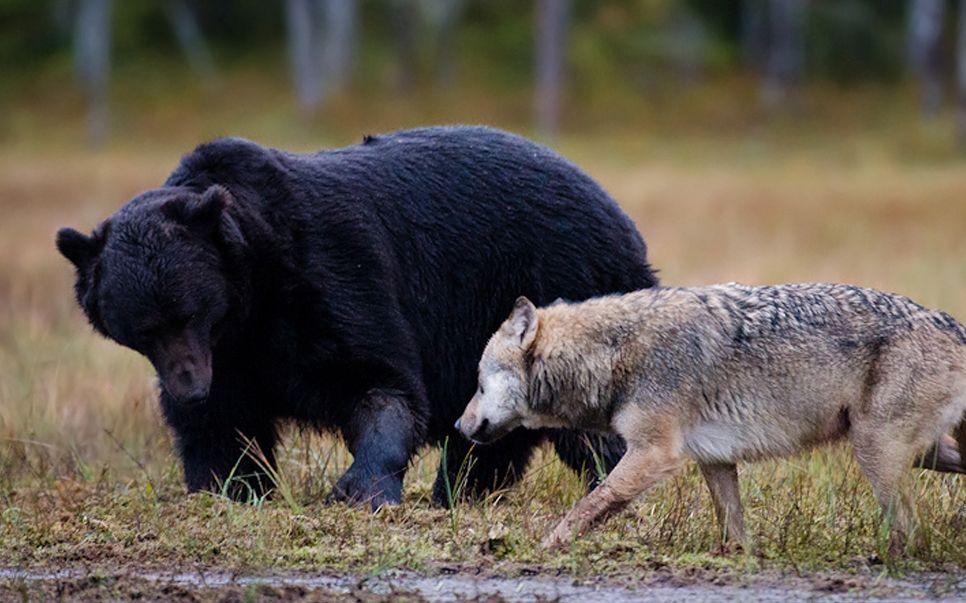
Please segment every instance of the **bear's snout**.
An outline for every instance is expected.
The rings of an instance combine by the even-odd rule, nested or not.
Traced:
[[[166,386],[169,392],[179,403],[186,404],[201,402],[207,398],[210,386],[210,378],[204,375],[197,362],[192,359],[180,362],[172,372],[172,376]]]
[[[160,375],[161,385],[170,396],[179,404],[190,404],[202,402],[208,397],[211,381],[211,375],[210,366],[206,363],[200,362],[195,358],[181,358],[171,363],[171,368]]]
[[[191,332],[185,332],[162,342],[153,359],[162,388],[177,404],[193,404],[205,401],[209,395],[212,379],[211,353],[207,345]]]

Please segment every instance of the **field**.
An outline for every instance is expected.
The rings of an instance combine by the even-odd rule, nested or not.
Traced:
[[[821,593],[848,591],[893,593],[904,588],[901,576],[929,576],[927,594],[963,593],[966,564],[966,480],[910,468],[920,522],[915,545],[906,559],[888,559],[876,505],[846,446],[824,449],[797,458],[742,467],[741,484],[752,548],[743,555],[717,555],[711,502],[694,466],[641,498],[631,509],[559,554],[538,553],[536,543],[581,494],[580,482],[548,452],[539,455],[520,485],[447,512],[428,502],[438,453],[427,448],[413,463],[406,480],[404,505],[375,513],[323,503],[334,482],[352,458],[333,436],[293,431],[287,434],[276,496],[246,504],[231,503],[217,494],[185,495],[171,441],[157,410],[152,370],[144,359],[93,334],[72,299],[72,270],[53,248],[53,232],[64,224],[88,230],[136,192],[159,184],[185,148],[115,146],[94,154],[22,144],[0,150],[0,564],[42,572],[67,568],[80,573],[63,577],[52,591],[19,577],[0,582],[0,596],[41,595],[128,596],[137,590],[150,598],[194,597],[190,588],[170,591],[142,578],[117,578],[140,572],[315,573],[376,577],[404,571],[431,576],[553,577],[618,585],[718,583],[735,586],[788,583]],[[699,144],[671,137],[654,140],[598,136],[564,137],[555,145],[602,183],[640,226],[664,283],[843,281],[895,291],[966,320],[966,171],[956,159],[920,161],[901,142],[884,145],[860,138],[844,145],[831,138],[789,150],[777,139]],[[297,598],[300,592],[265,586],[233,587],[232,596]],[[317,146],[348,142],[361,133],[312,142]]]

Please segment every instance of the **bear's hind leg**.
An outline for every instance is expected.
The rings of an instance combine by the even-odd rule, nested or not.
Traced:
[[[534,447],[540,440],[540,434],[522,429],[517,429],[492,446],[474,446],[470,453],[471,443],[454,431],[441,451],[441,458],[433,493],[433,503],[447,508],[462,498],[479,498],[494,490],[510,486],[521,478],[532,455]]]
[[[960,451],[962,448],[953,437],[944,433],[926,452],[916,458],[914,466],[919,468],[928,469],[940,472],[961,473],[966,473],[966,467],[963,462]],[[962,439],[966,442],[966,436]]]
[[[616,435],[603,435],[562,429],[550,431],[550,438],[558,455],[564,463],[586,479],[589,490],[596,487],[613,469],[624,454],[626,447],[622,439]]]

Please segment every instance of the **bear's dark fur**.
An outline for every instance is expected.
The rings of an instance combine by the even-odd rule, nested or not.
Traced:
[[[58,232],[58,249],[77,266],[77,299],[97,331],[149,357],[159,375],[163,415],[174,431],[189,490],[210,488],[232,474],[259,493],[266,487],[263,471],[245,455],[243,439],[254,440],[271,463],[281,419],[340,431],[355,459],[335,488],[336,498],[379,503],[400,501],[403,472],[418,446],[449,443],[433,497],[443,503],[469,448],[452,426],[476,388],[476,365],[485,343],[521,294],[540,304],[655,286],[656,280],[646,260],[646,247],[631,221],[595,182],[549,149],[502,131],[479,127],[434,127],[369,137],[360,145],[303,155],[266,148],[242,139],[222,139],[200,146],[182,160],[163,186],[135,197],[88,236],[66,228]],[[549,437],[567,465],[592,470],[596,464],[582,433],[517,431],[496,447],[477,449],[468,476],[468,492],[480,492],[518,477],[537,442]],[[610,466],[621,455],[621,443],[603,442],[603,461]]]

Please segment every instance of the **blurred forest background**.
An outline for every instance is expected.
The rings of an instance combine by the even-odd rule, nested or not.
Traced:
[[[0,101],[3,105],[0,139],[81,139],[96,147],[115,137],[137,135],[190,140],[242,129],[272,137],[338,133],[342,129],[393,127],[428,121],[489,122],[544,134],[613,128],[621,132],[704,128],[732,133],[779,120],[826,124],[835,132],[843,125],[887,126],[921,114],[944,148],[966,148],[966,9],[964,0],[469,0],[0,0]]]

